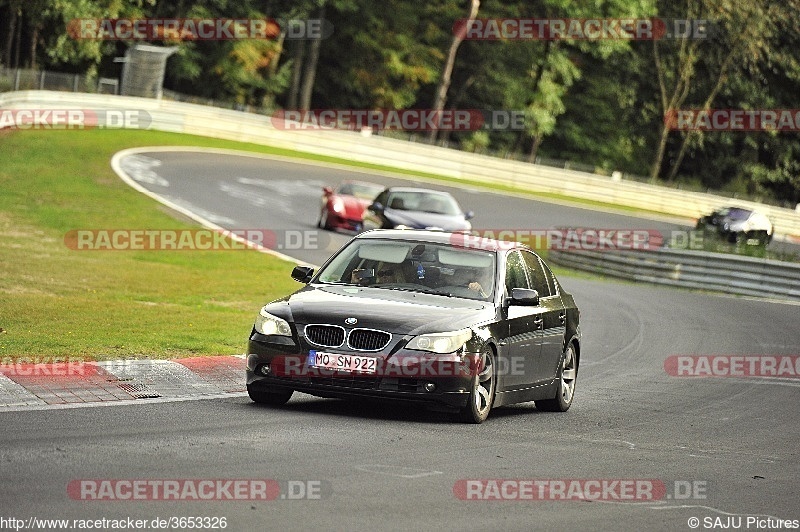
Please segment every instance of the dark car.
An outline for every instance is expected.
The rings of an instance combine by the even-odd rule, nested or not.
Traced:
[[[364,229],[425,229],[451,231],[467,231],[472,228],[469,220],[474,216],[471,211],[465,213],[454,198],[449,193],[421,188],[401,187],[392,187],[382,191],[364,213]]]
[[[276,405],[285,404],[296,390],[322,397],[370,397],[408,401],[459,414],[464,421],[479,423],[486,419],[492,407],[534,400],[540,410],[565,411],[572,405],[580,356],[579,309],[540,257],[524,245],[474,237],[468,234],[407,230],[375,230],[354,237],[315,273],[311,267],[296,266],[291,277],[307,285],[291,295],[263,306],[250,333],[246,375],[247,391],[254,402]]]
[[[363,215],[366,208],[385,187],[374,183],[350,180],[345,180],[334,189],[328,186],[324,187],[319,218],[317,226],[324,229],[344,229],[354,231],[361,231]]]
[[[698,230],[718,236],[732,243],[745,243],[753,245],[766,245],[772,240],[774,230],[771,222],[763,213],[739,207],[724,207],[698,219],[696,226]]]

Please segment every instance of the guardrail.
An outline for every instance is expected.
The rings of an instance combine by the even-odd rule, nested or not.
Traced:
[[[533,192],[554,193],[577,198],[600,201],[689,218],[696,218],[720,207],[732,204],[761,210],[774,221],[776,236],[800,238],[800,212],[749,201],[737,200],[715,195],[677,190],[638,182],[615,181],[611,178],[572,170],[560,169],[383,137],[338,130],[296,130],[276,128],[270,117],[186,103],[123,96],[45,91],[0,92],[0,108],[145,109],[151,116],[153,129],[270,145],[276,147],[435,174],[457,179],[514,186]]]
[[[772,260],[709,252],[661,248],[656,250],[646,251],[627,250],[619,251],[549,250],[547,259],[558,265],[629,280],[742,295],[800,301],[800,265]]]

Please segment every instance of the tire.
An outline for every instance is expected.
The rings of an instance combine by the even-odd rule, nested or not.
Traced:
[[[251,400],[256,403],[274,406],[281,406],[287,403],[293,394],[293,390],[282,391],[278,392],[265,392],[260,390],[256,390],[248,386],[247,388],[248,394]]]
[[[578,370],[578,360],[576,356],[573,344],[569,344],[566,349],[562,358],[557,378],[558,384],[555,396],[550,399],[535,401],[536,406],[540,411],[559,412],[566,412],[570,407],[573,401]]]
[[[494,354],[491,348],[487,347],[481,355],[481,371],[473,376],[471,388],[467,404],[459,413],[459,417],[463,422],[468,423],[479,424],[486,420],[492,407],[496,391],[497,377],[495,367],[495,363]]]

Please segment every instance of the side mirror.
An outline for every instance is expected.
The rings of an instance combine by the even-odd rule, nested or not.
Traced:
[[[293,270],[291,274],[292,279],[302,283],[308,284],[313,276],[314,272],[313,268],[305,266],[296,266]]]
[[[370,206],[371,207],[368,208],[374,212],[379,213],[383,211],[384,207],[381,203],[377,202],[373,202]]]
[[[332,187],[328,186],[326,186],[322,189],[325,196],[328,196],[333,194],[333,190]]]
[[[465,220],[469,220],[473,218],[475,214],[474,211],[470,210],[471,211],[466,212],[464,216]]]
[[[540,302],[539,294],[536,290],[523,288],[513,288],[511,293],[510,304],[515,305],[538,306]]]

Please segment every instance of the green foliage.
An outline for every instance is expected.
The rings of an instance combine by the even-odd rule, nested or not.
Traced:
[[[657,42],[619,39],[571,41],[509,40],[465,41],[459,46],[446,99],[446,108],[524,111],[527,118],[524,131],[451,132],[439,135],[440,141],[472,151],[486,151],[523,159],[535,152],[546,158],[568,160],[608,171],[653,176],[680,185],[741,192],[792,207],[800,200],[800,141],[798,132],[680,132],[664,129],[664,108],[794,109],[800,92],[800,5],[797,1],[745,0],[482,0],[478,18],[693,18],[710,20],[712,29],[706,39],[663,39]],[[272,108],[290,105],[300,83],[294,73],[313,80],[312,108],[431,108],[453,36],[453,22],[467,14],[468,0],[385,0],[183,0],[176,2],[141,0],[0,0],[0,21],[9,21],[12,13],[21,14],[20,62],[29,61],[31,27],[40,28],[36,62],[40,68],[115,77],[121,70],[112,60],[125,52],[125,43],[72,40],[65,31],[69,20],[82,17],[269,17],[281,19],[316,17],[324,5],[324,18],[335,28],[332,36],[322,41],[316,66],[309,59],[310,42],[288,40],[184,42],[169,60],[165,87],[181,93]],[[6,57],[9,27],[0,22],[0,57]]]

